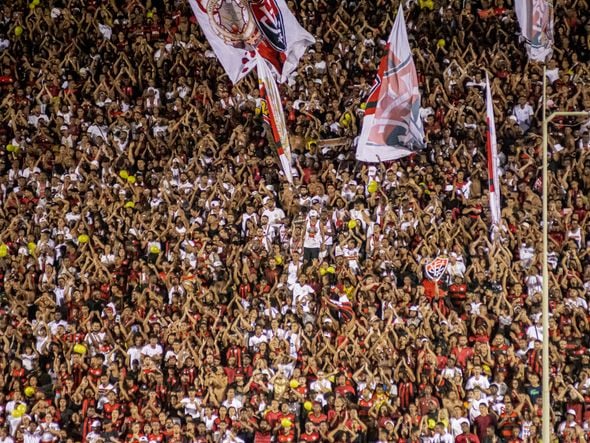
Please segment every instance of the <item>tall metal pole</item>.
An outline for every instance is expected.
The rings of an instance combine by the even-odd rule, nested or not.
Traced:
[[[544,67],[543,74],[543,100],[542,104],[543,126],[542,181],[542,234],[543,238],[542,283],[542,326],[543,330],[542,353],[542,443],[551,443],[551,438],[550,391],[550,382],[549,375],[550,371],[549,356],[549,285],[548,262],[548,122],[546,118],[546,85],[547,81],[546,72],[546,67]]]
[[[546,117],[546,68],[544,68],[543,89],[543,139],[542,152],[543,170],[542,175],[543,179],[542,196],[542,233],[543,239],[542,281],[543,285],[542,294],[542,326],[543,330],[542,353],[542,443],[550,443],[552,432],[551,417],[550,394],[549,327],[549,283],[548,260],[548,125],[554,118],[562,116],[585,117],[590,117],[590,112],[555,112]]]

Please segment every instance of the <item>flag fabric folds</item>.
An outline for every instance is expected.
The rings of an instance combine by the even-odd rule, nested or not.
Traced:
[[[486,109],[487,131],[487,151],[488,173],[489,195],[489,200],[491,212],[492,224],[498,228],[501,216],[500,195],[500,189],[498,173],[498,154],[497,147],[495,123],[493,105],[491,90],[488,76],[486,75]]]
[[[258,57],[257,62],[257,69],[259,86],[261,103],[261,112],[265,122],[270,130],[284,174],[289,183],[293,184],[293,176],[291,166],[291,152],[287,128],[278,88],[272,73],[263,57]]]
[[[376,79],[367,101],[361,134],[358,142],[356,156],[357,160],[365,162],[378,162],[402,158],[424,148],[424,130],[419,110],[421,102],[416,71],[408,38],[401,4],[386,47],[386,53],[381,60]]]
[[[551,57],[553,51],[552,47],[553,43],[553,5],[551,0],[519,0],[515,2],[515,10],[520,25],[522,37],[525,41],[528,55],[531,60],[544,62]]]
[[[256,65],[257,54],[263,57],[272,67],[280,81],[284,82],[296,68],[300,59],[307,47],[315,42],[314,37],[302,28],[288,8],[284,0],[189,0],[193,12],[211,47],[233,83],[237,82],[251,71]]]

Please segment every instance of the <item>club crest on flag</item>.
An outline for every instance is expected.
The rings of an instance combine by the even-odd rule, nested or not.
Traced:
[[[204,0],[197,0],[197,3],[203,12],[207,14],[211,27],[218,37],[222,39],[225,43],[237,48],[245,49],[249,46],[254,46],[262,39],[257,26],[250,13],[247,0],[210,0],[207,2]]]
[[[429,279],[435,281],[439,281],[446,271],[449,260],[448,257],[439,256],[433,260],[427,264],[426,263],[425,270],[426,274]]]
[[[287,43],[284,22],[282,14],[278,6],[274,0],[252,0],[250,5],[254,18],[259,30],[262,34],[269,45],[277,51],[284,52],[287,50]]]

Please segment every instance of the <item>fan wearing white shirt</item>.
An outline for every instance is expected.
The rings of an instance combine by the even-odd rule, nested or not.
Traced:
[[[248,347],[256,352],[258,349],[259,344],[263,342],[267,343],[268,341],[268,337],[263,333],[263,329],[261,325],[256,325],[255,330],[255,332],[253,336],[251,336],[248,342]]]
[[[348,264],[353,273],[358,274],[360,273],[360,269],[358,261],[360,249],[357,245],[356,241],[353,239],[349,239],[346,246],[342,249],[342,253],[344,257],[348,262]]]
[[[435,426],[435,433],[431,440],[432,443],[454,443],[455,440],[452,434],[448,433],[446,427],[442,422],[438,422]]]
[[[475,366],[473,369],[473,373],[474,375],[469,378],[466,383],[465,390],[471,390],[477,387],[481,389],[482,391],[487,392],[489,388],[490,384],[489,380],[486,376],[482,375],[482,368],[479,366]]]
[[[188,391],[188,395],[181,400],[179,406],[182,406],[184,409],[184,413],[191,416],[194,420],[200,416],[199,412],[201,403],[201,401],[196,395],[196,390],[194,387],[190,387]]]
[[[7,428],[3,426],[1,427],[0,428],[0,443],[14,443],[14,442],[13,438],[9,435],[8,436]],[[35,427],[36,429],[36,425],[32,425]]]
[[[285,218],[285,214],[283,210],[277,207],[274,199],[268,198],[262,216],[268,216],[268,222],[272,228],[276,228],[280,227],[281,221]]]
[[[65,329],[67,327],[68,323],[62,319],[62,315],[60,311],[56,311],[54,314],[54,320],[50,322],[49,323],[48,325],[50,329],[52,335],[56,335],[59,326],[61,326]]]
[[[321,247],[323,240],[323,227],[318,218],[318,214],[316,210],[311,210],[305,224],[304,245],[304,262],[308,262],[319,257]]]
[[[534,115],[534,111],[531,105],[527,101],[526,97],[523,96],[519,98],[519,104],[514,108],[513,113],[517,120],[517,122],[521,129],[525,132],[529,129],[531,121],[531,117]]]
[[[156,360],[160,360],[163,355],[163,350],[162,346],[158,342],[157,336],[150,336],[149,343],[142,348],[141,351],[142,356],[146,356]]]
[[[298,281],[293,285],[292,294],[292,308],[295,309],[300,302],[304,308],[304,311],[310,300],[309,297],[315,292],[313,288],[307,284],[307,275],[303,274],[299,276]]]
[[[227,390],[226,399],[222,404],[222,405],[229,409],[229,408],[233,407],[234,408],[238,411],[242,408],[243,404],[235,395],[235,389],[231,388]]]
[[[459,261],[456,253],[452,252],[449,258],[449,263],[447,269],[448,274],[452,277],[458,276],[463,277],[466,270],[465,264],[461,261]]]

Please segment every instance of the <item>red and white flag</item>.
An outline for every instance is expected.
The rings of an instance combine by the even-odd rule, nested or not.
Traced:
[[[280,82],[284,82],[296,68],[300,59],[307,47],[315,42],[314,37],[302,28],[288,8],[284,0],[189,0],[192,9],[209,43],[232,82],[236,83],[253,69],[256,65],[257,54],[263,57],[272,66]]]
[[[291,151],[287,128],[280,96],[278,88],[272,73],[264,58],[258,56],[257,63],[257,70],[260,93],[261,105],[261,112],[265,122],[271,130],[272,136],[283,171],[288,182],[292,184],[293,180],[291,165]]]
[[[427,277],[431,280],[437,282],[441,279],[445,272],[446,272],[449,261],[448,257],[444,256],[439,256],[425,265],[425,272]]]
[[[493,104],[491,90],[488,76],[486,73],[486,110],[487,132],[487,151],[488,173],[489,195],[489,201],[490,205],[492,222],[495,227],[499,226],[501,216],[500,195],[500,187],[498,173],[498,158],[496,134]]]
[[[362,130],[358,143],[356,155],[357,160],[365,162],[377,162],[398,159],[409,155],[424,148],[424,131],[420,113],[421,100],[416,71],[408,38],[402,5],[400,5],[397,16],[387,43],[386,52],[381,61],[375,83],[367,100]]]
[[[529,58],[536,61],[544,62],[552,56],[554,12],[553,0],[517,0],[515,3],[515,9]]]

